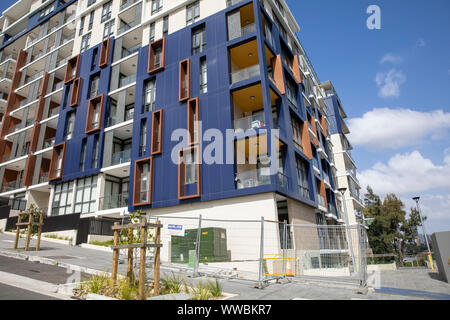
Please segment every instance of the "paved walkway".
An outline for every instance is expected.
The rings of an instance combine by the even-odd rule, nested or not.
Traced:
[[[293,282],[282,284],[271,284],[263,290],[254,288],[255,283],[238,280],[221,280],[224,292],[235,295],[229,300],[290,300],[294,299],[301,300],[401,300],[424,299],[450,299],[450,285],[437,279],[437,274],[424,270],[401,270],[397,271],[381,271],[381,287],[378,292],[369,291],[366,295],[357,294],[356,289],[320,284]],[[26,257],[30,261],[39,261],[45,264],[54,265],[88,273],[111,272],[112,253],[60,244],[42,240],[41,251],[20,251],[12,249],[14,236],[0,232],[0,255],[22,259]],[[210,280],[207,278],[190,278],[187,274],[183,273],[188,282],[195,284],[200,281]],[[119,264],[119,273],[124,274],[126,270],[126,264]],[[170,273],[166,268],[162,273],[162,277]],[[24,240],[20,240],[19,247],[24,245]],[[34,240],[31,246],[35,245]]]

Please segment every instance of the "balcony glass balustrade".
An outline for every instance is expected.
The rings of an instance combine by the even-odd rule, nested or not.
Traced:
[[[101,211],[128,207],[128,193],[123,193],[121,194],[111,195],[103,197],[99,199],[99,210]]]
[[[271,184],[270,174],[269,176],[270,168],[261,168],[263,169],[254,170],[238,173],[237,172],[236,177],[237,189],[241,189],[257,187]]]
[[[112,166],[113,166],[125,163],[130,162],[131,158],[131,149],[123,151],[114,153],[112,156],[112,162],[111,160]]]
[[[249,67],[235,71],[231,73],[231,80],[232,84],[249,79],[255,77],[260,76],[260,66],[258,65],[254,65]]]
[[[242,131],[246,131],[250,129],[254,129],[263,127],[266,125],[265,122],[265,118],[263,113],[260,114],[251,116],[243,118],[237,119],[234,122],[234,128],[236,132]]]

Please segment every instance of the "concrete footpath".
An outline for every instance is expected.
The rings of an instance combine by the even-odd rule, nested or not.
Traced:
[[[402,300],[429,299],[450,300],[450,285],[437,279],[437,274],[424,270],[381,271],[381,286],[375,290],[371,290],[366,294],[358,294],[355,288],[326,284],[295,282],[290,282],[282,284],[272,284],[262,290],[254,288],[255,283],[238,280],[221,280],[223,291],[233,295],[229,300]],[[111,271],[112,253],[100,250],[87,249],[77,246],[70,246],[52,242],[41,239],[41,251],[26,251],[12,249],[14,244],[14,236],[6,233],[0,233],[0,272],[15,274],[18,281],[22,277],[36,281],[46,282],[50,291],[54,290],[53,285],[64,283],[72,275],[66,270],[80,271],[81,279],[85,279],[88,275]],[[191,283],[208,280],[208,278],[190,278],[187,273],[181,273]],[[161,278],[171,273],[169,266],[163,266]],[[119,264],[119,273],[123,275],[126,271],[126,264]],[[32,269],[27,265],[24,271],[19,267],[21,263],[33,263]],[[2,258],[13,258],[13,262],[1,263]],[[19,243],[19,249],[24,246],[23,238]],[[31,244],[31,250],[36,246],[34,239]],[[66,290],[66,294],[70,297],[70,292]],[[2,281],[0,277],[0,283],[9,284]],[[53,270],[47,267],[59,268]],[[179,273],[174,269],[175,274]]]

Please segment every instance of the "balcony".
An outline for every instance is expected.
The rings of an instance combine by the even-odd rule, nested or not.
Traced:
[[[142,0],[127,0],[125,1],[124,1],[120,7],[120,12],[124,10],[134,4]]]
[[[129,23],[122,23],[122,27],[118,29],[118,36],[133,28],[137,26],[141,23],[140,19],[137,19]]]
[[[113,209],[124,208],[128,207],[128,197],[129,197],[128,193],[124,193],[122,194],[112,195],[100,198],[99,201],[99,211],[109,210]]]
[[[51,138],[44,140],[43,147],[45,149],[52,147],[55,145],[55,137]]]
[[[271,183],[270,175],[266,174],[269,168],[264,168],[262,169],[254,170],[238,173],[236,175],[237,190],[241,189],[252,188],[267,185]]]
[[[260,66],[258,65],[254,65],[249,67],[235,71],[231,73],[231,80],[232,84],[249,79],[251,78],[260,76]]]
[[[227,7],[230,7],[235,5],[243,1],[244,0],[227,0]]]
[[[22,188],[22,185],[23,179],[20,179],[19,177],[19,179],[5,183],[6,184],[3,184],[1,192],[3,193],[12,191],[18,189]]]
[[[318,196],[318,203],[319,207],[325,208],[326,211],[325,198],[320,194],[316,195]]]
[[[286,190],[289,188],[289,181],[288,176],[281,172],[278,172],[277,177],[277,183],[278,187],[279,187]]]
[[[253,4],[249,4],[238,9],[233,11],[227,15],[228,33],[228,41],[231,41],[240,37],[247,35],[256,31],[255,21],[253,9]]]
[[[134,108],[129,109],[125,110],[125,113],[123,117],[121,118],[120,118],[117,116],[110,116],[108,119],[107,127],[110,127],[118,124],[124,122],[131,120],[134,118]]]
[[[117,152],[112,154],[112,158],[111,165],[113,166],[121,164],[130,162],[131,158],[131,149],[119,152]]]
[[[49,181],[49,173],[47,172],[43,173],[39,176],[39,178],[38,183],[40,184],[45,183]]]
[[[134,74],[129,76],[123,77],[122,76],[119,80],[119,88],[121,88],[129,85],[136,82],[136,74]]]
[[[123,59],[137,52],[138,52],[141,47],[141,44],[139,44],[135,46],[128,49],[126,48],[122,48],[121,59]]]
[[[247,131],[247,130],[265,127],[265,122],[264,113],[256,115],[247,117],[235,120],[234,122],[234,126],[235,132]]]

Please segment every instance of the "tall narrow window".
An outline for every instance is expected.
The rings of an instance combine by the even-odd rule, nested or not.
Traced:
[[[162,142],[163,120],[163,110],[158,110],[153,113],[152,118],[152,137],[151,144],[152,152],[151,150],[152,155],[159,154],[162,152]]]
[[[195,98],[188,101],[188,117],[187,115],[188,121],[187,128],[190,135],[190,143],[191,145],[199,143],[199,130],[198,125],[200,120],[199,107],[199,98]]]
[[[155,22],[151,23],[150,28],[150,35],[149,42],[152,43],[155,41],[155,23],[153,23]]]
[[[186,59],[186,60],[181,61],[179,65],[179,101],[182,102],[188,100],[190,97],[190,59]]]
[[[99,144],[99,138],[100,137],[96,136],[94,138],[94,145],[92,159],[91,167],[94,169],[97,168],[98,162]]]
[[[64,140],[68,140],[72,139],[74,130],[75,122],[75,118],[76,114],[75,111],[72,111],[67,113],[66,123]]]
[[[58,145],[54,146],[50,165],[49,181],[57,180],[62,178],[63,171],[65,158],[66,143],[63,143]]]
[[[197,183],[197,165],[195,159],[195,153],[193,149],[192,151],[183,153],[183,161],[185,165],[185,185],[193,184]]]
[[[91,99],[97,96],[98,94],[99,86],[100,74],[97,74],[91,77],[90,86],[89,99]]]
[[[79,34],[78,34],[80,37],[83,33],[85,21],[85,17],[84,15],[81,19],[80,23]]]
[[[86,153],[87,141],[88,140],[84,139],[82,141],[82,146],[80,158],[80,165],[79,169],[81,173],[82,172],[85,170],[85,163]]]
[[[187,6],[186,11],[186,25],[188,25],[192,24],[198,20],[200,16],[200,10],[199,1],[197,1],[191,4],[192,5]]]
[[[112,5],[112,1],[107,2],[109,3],[104,4],[102,10],[102,14],[101,23],[102,23],[110,19],[111,19],[111,13]]]
[[[66,84],[74,80],[76,77],[78,73],[78,71],[80,60],[80,55],[77,55],[69,60],[67,63],[66,71],[64,79],[64,83]]]
[[[152,80],[148,80],[145,85],[144,102],[143,113],[149,112],[154,110],[155,106],[156,92],[156,81],[157,80],[153,79]]]
[[[197,28],[192,31],[192,55],[194,55],[200,53],[204,51],[206,47],[206,30],[204,25],[198,28]]]
[[[208,84],[207,77],[207,62],[206,57],[202,57],[200,60],[200,93],[207,93],[207,82]]]
[[[165,65],[165,45],[166,41],[165,38],[163,38],[150,44],[149,54],[148,65],[148,73],[151,74],[155,73],[164,69]]]
[[[187,149],[180,150],[179,157],[178,184],[178,195],[180,200],[196,198],[201,196],[201,178],[199,158],[199,146],[195,146]],[[189,191],[186,190],[186,186],[192,185],[196,184],[197,188],[196,192],[194,193],[193,187],[188,187]]]
[[[143,119],[141,123],[140,138],[140,145],[139,156],[143,156],[146,152],[147,136],[147,119]]]
[[[152,190],[153,168],[153,160],[154,159],[150,158],[135,161],[134,182],[134,195],[133,204],[136,206],[146,205],[151,204],[152,200]]]
[[[89,20],[88,31],[92,30],[94,21],[94,17],[95,11],[92,11],[90,14]]]
[[[91,65],[91,71],[95,70],[96,66],[97,68],[98,56],[98,48],[95,48],[93,51],[93,55]]]
[[[310,199],[310,195],[308,177],[309,176],[308,171],[308,166],[304,160],[298,158],[296,159],[297,165],[297,173],[299,185],[299,190],[301,195],[305,198]]]
[[[165,16],[163,19],[163,35],[164,37],[168,35],[169,31],[169,16]]]
[[[103,113],[104,95],[102,95],[97,97],[90,100],[89,102],[86,127],[85,133],[88,134],[97,131],[101,129],[102,115]]]

